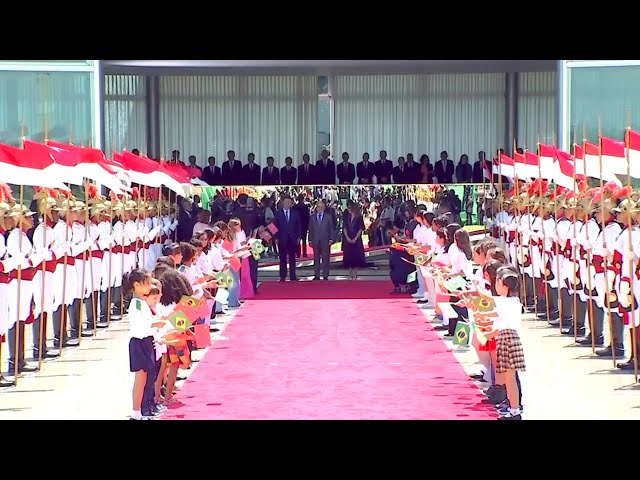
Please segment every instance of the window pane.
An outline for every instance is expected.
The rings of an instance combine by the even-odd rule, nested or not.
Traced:
[[[326,76],[322,76],[318,77],[318,94],[320,95],[324,95],[328,94],[328,77]]]
[[[322,150],[330,148],[330,99],[320,99],[318,107],[318,129],[317,140],[318,144],[317,149],[317,155],[316,159],[318,159]]]
[[[586,127],[587,140],[597,143],[599,127],[597,123],[601,122],[603,136],[621,140],[624,139],[624,130],[627,126],[627,117],[631,116],[632,125],[636,129],[640,129],[640,77],[640,66],[629,66],[627,67],[585,67],[569,69],[570,93],[569,123],[570,127],[570,142],[581,142],[583,138],[583,128]]]
[[[88,72],[30,72],[0,71],[0,96],[3,100],[0,104],[0,142],[13,145],[20,146],[23,126],[25,136],[29,139],[42,142],[46,135],[49,139],[64,142],[88,145],[94,137],[92,117],[92,74]]]

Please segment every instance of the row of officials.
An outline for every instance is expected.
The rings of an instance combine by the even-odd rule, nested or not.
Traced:
[[[274,157],[267,157],[267,167],[262,167],[255,163],[255,156],[249,153],[247,165],[244,165],[232,155],[227,154],[230,158],[223,163],[221,168],[215,165],[215,157],[209,157],[208,166],[203,169],[193,164],[188,166],[202,170],[201,180],[211,185],[329,185],[338,184],[353,184],[356,179],[358,184],[397,184],[420,183],[422,177],[421,166],[415,162],[409,162],[394,167],[393,162],[385,157],[375,162],[369,161],[369,155],[365,153],[362,161],[355,165],[349,161],[349,153],[342,154],[342,162],[336,163],[328,157],[328,153],[323,152],[319,160],[312,164],[308,154],[303,155],[303,163],[297,167],[293,166],[293,161],[291,157],[285,158],[285,166],[280,168],[274,165]]]

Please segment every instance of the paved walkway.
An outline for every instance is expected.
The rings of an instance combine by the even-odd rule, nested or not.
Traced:
[[[130,412],[130,400],[132,375],[128,370],[128,324],[123,321],[114,324],[107,330],[99,332],[95,338],[85,340],[76,349],[66,349],[61,358],[45,361],[41,372],[22,376],[17,387],[0,390],[0,420],[17,419],[127,419]],[[547,328],[545,322],[525,321],[523,339],[528,369],[522,379],[524,396],[525,420],[546,419],[640,419],[640,387],[633,386],[633,375],[620,373],[612,368],[611,359],[592,358],[590,348],[572,346],[573,338],[561,337],[556,329]],[[479,367],[472,349],[460,350],[455,351],[456,356],[469,373],[476,373]],[[233,318],[230,314],[220,326],[221,331]],[[194,352],[194,359],[201,358],[204,351]],[[425,317],[432,314],[429,309],[424,309]],[[2,364],[6,365],[6,347]]]

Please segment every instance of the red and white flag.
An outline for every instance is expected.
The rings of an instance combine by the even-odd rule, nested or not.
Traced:
[[[16,185],[35,186],[58,189],[65,191],[69,190],[58,178],[50,167],[54,165],[53,159],[45,155],[36,155],[27,152],[23,149],[7,145],[0,144],[0,169],[2,182]]]
[[[497,175],[505,176],[511,178],[516,178],[515,163],[514,159],[511,158],[506,155],[501,153],[499,159],[494,163],[493,168],[493,173]]]
[[[630,170],[629,172],[631,177],[636,178],[640,178],[640,133],[634,131],[630,129],[627,129],[626,138],[626,142],[628,150],[628,154],[629,166]]]

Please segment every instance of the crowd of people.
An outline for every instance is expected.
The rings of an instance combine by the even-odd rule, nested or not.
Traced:
[[[171,161],[179,163],[190,169],[192,176],[209,185],[308,185],[397,184],[424,184],[483,183],[484,174],[483,163],[487,159],[484,151],[478,152],[478,159],[472,165],[467,154],[462,154],[456,165],[445,150],[441,152],[438,160],[432,163],[428,155],[423,154],[417,162],[412,153],[398,157],[396,166],[386,151],[381,150],[377,161],[370,160],[370,155],[366,152],[362,154],[362,160],[354,165],[348,152],[342,152],[340,161],[331,160],[329,150],[322,150],[319,160],[312,162],[309,154],[304,154],[300,163],[296,166],[292,157],[285,158],[283,167],[278,167],[273,157],[267,157],[265,167],[256,162],[254,153],[249,153],[245,164],[236,158],[236,152],[232,150],[227,151],[227,159],[218,167],[216,157],[209,156],[206,165],[200,165],[195,155],[189,156],[187,165],[180,160],[180,152],[174,149]]]

